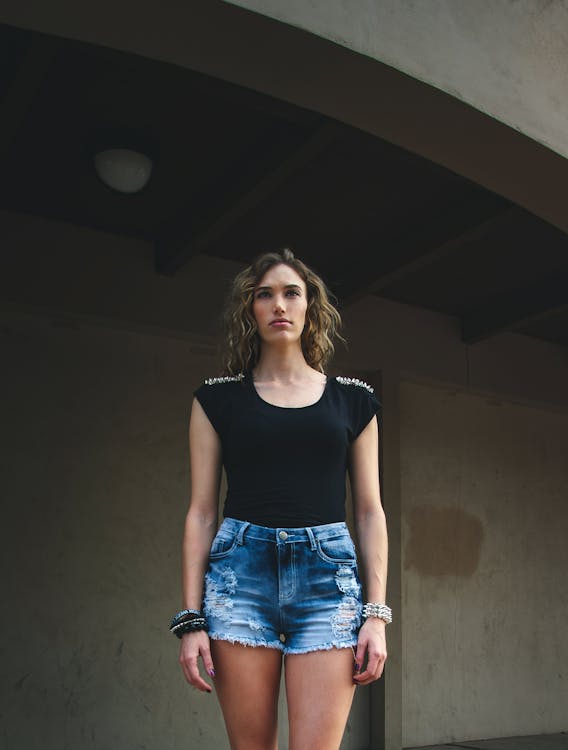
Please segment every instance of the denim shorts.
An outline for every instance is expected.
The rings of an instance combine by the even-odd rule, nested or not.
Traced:
[[[342,522],[310,527],[290,528],[269,528],[230,518],[225,518],[212,543],[206,577],[203,606],[212,639],[252,646],[263,646],[277,649],[286,654],[299,654],[317,650],[356,646],[362,611],[361,591],[355,548],[346,524]]]

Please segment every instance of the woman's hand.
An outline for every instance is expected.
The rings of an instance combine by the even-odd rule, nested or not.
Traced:
[[[385,631],[386,624],[382,619],[370,617],[366,619],[359,632],[358,642],[355,659],[359,668],[353,678],[358,685],[366,685],[378,679],[382,674],[387,655]],[[367,663],[365,671],[360,672],[364,664],[366,655]]]
[[[201,657],[205,670],[212,677],[216,676],[210,650],[210,641],[206,631],[201,630],[184,634],[181,639],[179,662],[180,662],[185,677],[189,684],[202,691],[208,692],[212,692],[212,688],[201,676],[199,671],[198,658]]]

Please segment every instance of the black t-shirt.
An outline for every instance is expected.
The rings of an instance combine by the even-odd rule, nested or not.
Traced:
[[[313,404],[298,408],[275,406],[263,400],[257,392],[250,371],[237,376],[207,379],[194,393],[221,440],[223,463],[226,471],[228,486],[223,515],[268,527],[299,527],[345,521],[346,475],[349,445],[382,408],[370,386],[359,380],[337,376],[328,377],[322,397]]]

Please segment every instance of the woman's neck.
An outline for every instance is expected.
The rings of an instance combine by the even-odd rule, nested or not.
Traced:
[[[316,372],[306,361],[301,349],[282,349],[278,350],[273,348],[263,347],[258,361],[254,368],[253,367],[255,380],[264,381],[289,382],[303,378]]]

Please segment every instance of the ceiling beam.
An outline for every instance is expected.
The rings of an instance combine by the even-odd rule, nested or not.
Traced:
[[[156,240],[156,272],[171,276],[196,254],[205,252],[208,247],[223,236],[235,222],[262,203],[294,174],[332,144],[343,133],[343,127],[332,121],[326,121],[310,131],[291,130],[288,123],[276,122],[257,140],[252,148],[238,158],[228,171],[208,189],[203,191],[198,205],[189,206],[183,218],[170,224]]]
[[[308,127],[321,120],[321,116],[315,112],[255,90],[190,68],[181,68],[171,63],[149,58],[142,58],[137,61],[138,66],[148,65],[148,70],[154,72],[160,68],[164,78],[171,78],[173,69],[175,69],[186,96],[196,94],[215,101],[222,100],[232,107],[253,110],[266,116],[289,122],[290,124]],[[107,47],[99,47],[96,56],[112,65],[121,64],[121,58],[127,60],[132,57],[130,53]]]
[[[508,206],[503,209],[504,201],[488,193],[482,193],[469,200],[458,199],[451,207],[445,204],[441,213],[433,215],[429,223],[402,234],[386,244],[381,244],[380,238],[376,240],[376,251],[357,253],[358,262],[351,262],[349,268],[334,275],[339,281],[329,283],[344,307],[352,304],[366,295],[375,294],[410,275],[453,254],[459,253],[465,244],[476,241],[523,209]],[[399,258],[411,258],[401,263]]]
[[[312,111],[287,102],[236,84],[193,71],[185,70],[184,75],[191,74],[191,85],[205,96],[226,101],[229,105],[241,108],[245,107],[271,117],[286,121],[291,124],[303,126],[310,126],[321,120],[321,116]]]
[[[461,321],[462,341],[469,344],[477,342],[504,331],[512,331],[528,324],[568,310],[568,271],[562,271],[529,287],[502,294],[492,302],[462,317]]]
[[[59,42],[55,38],[34,34],[25,52],[12,82],[7,91],[1,104],[2,116],[0,120],[0,161],[9,150],[30,109],[41,86],[48,73],[52,62],[59,47]]]

